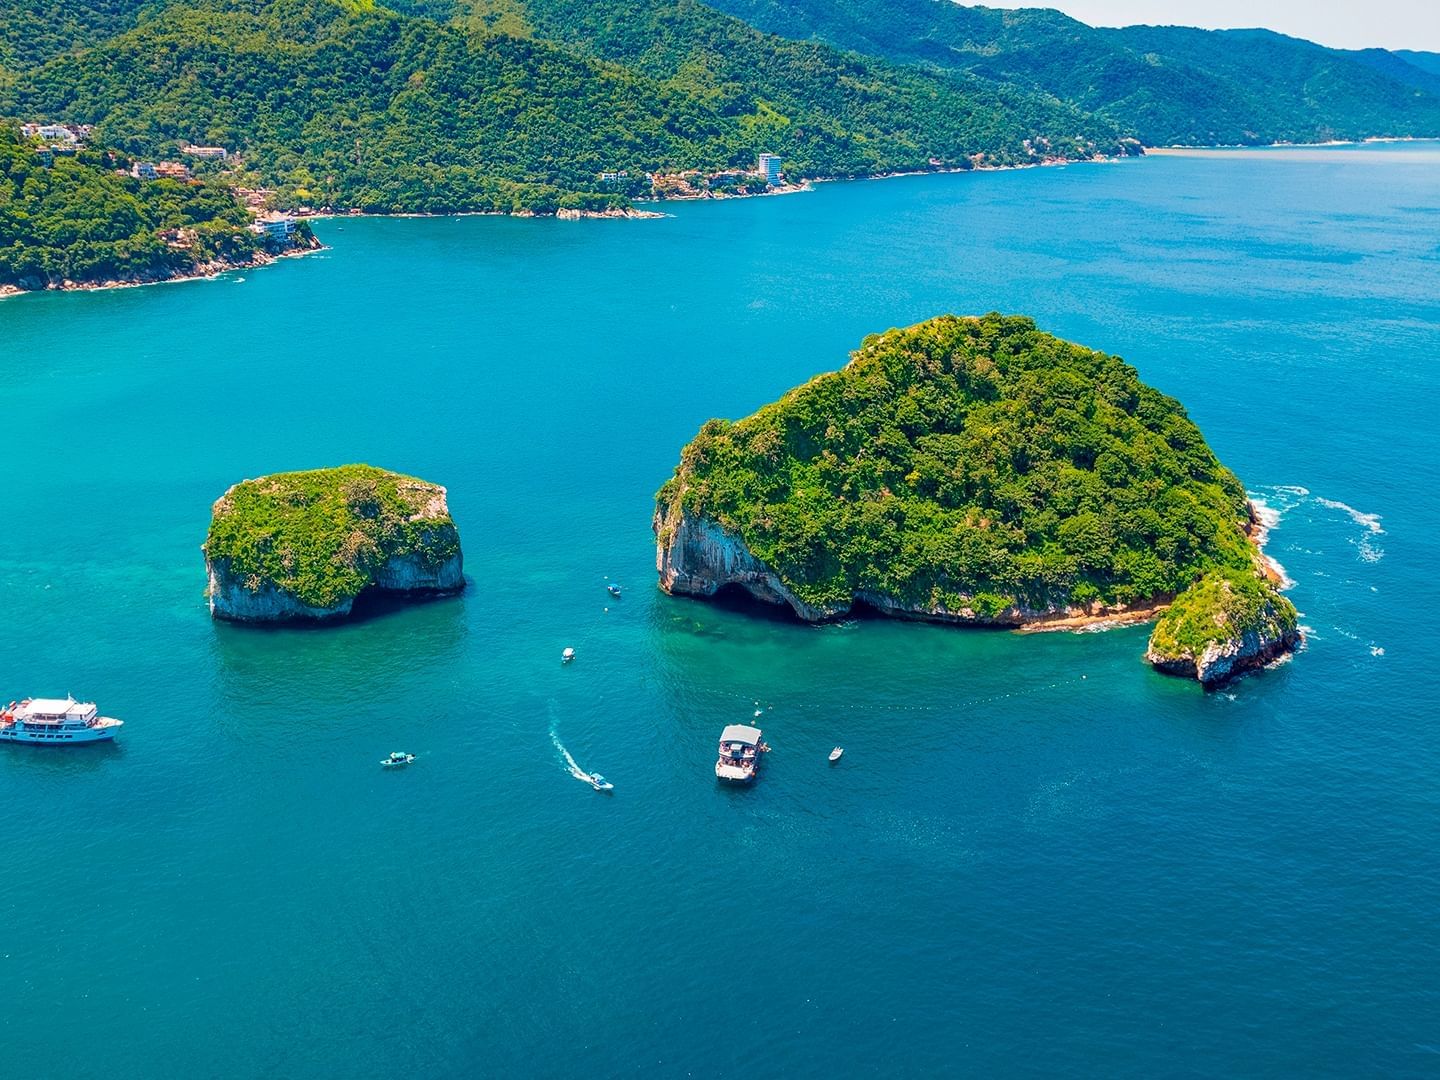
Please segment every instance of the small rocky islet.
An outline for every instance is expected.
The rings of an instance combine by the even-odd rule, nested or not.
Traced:
[[[332,468],[274,474],[236,483],[214,504],[204,551],[209,584],[207,592],[211,614],[218,619],[255,623],[341,620],[350,615],[357,597],[370,592],[417,598],[454,593],[464,588],[463,559],[458,531],[450,515],[445,487],[360,463]]]
[[[710,420],[684,449],[674,474],[658,492],[653,520],[660,585],[669,593],[705,598],[736,588],[812,622],[833,619],[862,608],[897,617],[957,624],[1039,628],[1158,619],[1145,657],[1158,670],[1214,685],[1293,650],[1300,640],[1294,607],[1280,592],[1257,545],[1258,521],[1239,479],[1219,462],[1179,403],[1141,382],[1135,369],[1118,358],[1046,335],[1030,318],[993,313],[978,317],[944,316],[867,338],[842,370],[819,376],[741,421]]]

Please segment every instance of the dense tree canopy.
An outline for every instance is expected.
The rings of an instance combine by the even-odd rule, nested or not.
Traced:
[[[103,139],[132,154],[167,154],[184,141],[219,144],[242,153],[247,166],[295,200],[393,212],[617,206],[637,189],[601,185],[599,173],[752,166],[758,151],[781,153],[792,176],[847,175],[923,167],[932,156],[959,165],[977,153],[1005,163],[1032,159],[1025,140],[1048,140],[1054,151],[1081,157],[1118,148],[1117,130],[1051,98],[894,66],[820,45],[783,42],[689,0],[626,0],[567,8],[547,0],[445,6],[410,4],[411,15],[341,0],[193,0],[140,16],[133,30],[19,73],[9,91],[0,88],[0,112],[94,123]],[[453,23],[430,17],[454,11]]]
[[[106,151],[90,148],[73,155],[47,155],[24,143],[14,126],[0,125],[0,284],[41,287],[52,282],[159,279],[191,271],[198,263],[218,258],[243,258],[255,250],[256,240],[246,229],[251,217],[230,191],[216,184],[135,180],[116,169],[121,161]]]
[[[252,592],[267,584],[314,608],[330,608],[374,583],[381,568],[392,558],[407,558],[436,569],[460,553],[459,534],[444,502],[444,489],[416,478],[362,464],[277,474],[235,484],[215,505],[204,549],[208,560],[224,562],[226,576],[249,581]]]
[[[1247,504],[1241,484],[1215,457],[1179,403],[1140,382],[1134,369],[1117,358],[1042,334],[1030,319],[993,314],[978,318],[945,317],[869,338],[843,370],[818,377],[740,422],[710,421],[684,450],[676,474],[658,493],[664,520],[680,512],[711,519],[736,534],[802,601],[821,606],[843,605],[861,590],[928,607],[971,608],[986,616],[1017,604],[1035,608],[1087,602],[1130,603],[1175,595],[1213,567],[1251,568]]]

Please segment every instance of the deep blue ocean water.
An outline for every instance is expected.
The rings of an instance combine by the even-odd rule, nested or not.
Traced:
[[[671,206],[663,221],[570,223],[483,218],[320,222],[327,252],[211,281],[0,302],[0,378],[9,423],[0,478],[0,696],[75,692],[127,721],[113,748],[0,748],[0,1075],[16,1078],[920,1075],[1422,1076],[1440,1074],[1440,767],[1435,568],[1440,552],[1440,146],[1399,145],[1146,159],[1118,164],[823,185],[802,196]],[[1153,673],[1140,661],[1146,630],[1020,636],[870,621],[814,628],[664,596],[654,588],[651,497],[705,418],[742,415],[844,359],[866,334],[940,313],[1031,313],[1044,329],[1127,358],[1147,381],[1182,399],[1221,457],[1279,517],[1270,537],[1310,634],[1301,656],[1216,694]],[[447,484],[472,586],[465,595],[326,630],[265,631],[212,624],[203,602],[202,544],[211,502],[241,477],[362,460]],[[718,729],[759,709],[772,752],[754,789],[718,789],[711,770]],[[617,784],[602,797],[567,774],[558,744]],[[393,748],[419,755],[401,774],[377,767]]]

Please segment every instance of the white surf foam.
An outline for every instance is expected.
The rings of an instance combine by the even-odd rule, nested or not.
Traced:
[[[1254,542],[1272,573],[1279,579],[1281,590],[1288,590],[1296,584],[1279,560],[1265,551],[1272,530],[1279,524],[1282,514],[1281,509],[1272,505],[1262,496],[1247,493],[1258,520],[1255,531]],[[1277,488],[1276,491],[1305,492],[1304,488]]]
[[[1385,531],[1381,524],[1381,515],[1362,512],[1343,502],[1332,500],[1316,496],[1316,502],[1330,509],[1342,511],[1351,517],[1353,521],[1367,529],[1373,535],[1384,535]]]

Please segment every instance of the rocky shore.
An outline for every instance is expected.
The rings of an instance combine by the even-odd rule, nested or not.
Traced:
[[[161,274],[146,273],[135,277],[80,282],[64,279],[58,281],[35,278],[22,279],[15,284],[0,284],[0,299],[32,292],[59,291],[94,291],[108,289],[127,288],[184,281],[208,279],[230,271],[267,266],[281,259],[306,255],[324,249],[317,239],[308,244],[276,252],[258,249],[247,258],[230,260],[226,259],[213,260],[195,264],[190,270]]]
[[[740,538],[717,523],[658,505],[652,525],[657,538],[657,568],[661,589],[672,595],[711,599],[726,588],[737,588],[758,601],[784,606],[802,620],[817,623],[847,617],[859,604],[874,612],[899,619],[1032,631],[1093,629],[1158,621],[1144,658],[1161,673],[1194,679],[1209,689],[1273,662],[1298,648],[1302,640],[1294,607],[1279,591],[1278,582],[1265,573],[1265,559],[1257,545],[1257,571],[1220,571],[1206,577],[1178,597],[1160,596],[1135,605],[1073,604],[1060,600],[1041,606],[1012,605],[997,612],[981,612],[972,607],[907,602],[862,589],[845,602],[817,606],[800,599]]]
[[[726,588],[737,588],[759,601],[784,606],[805,622],[824,622],[847,617],[859,604],[870,610],[894,618],[941,623],[1031,630],[1078,629],[1103,623],[1117,625],[1149,621],[1164,609],[1168,596],[1133,605],[1076,604],[1059,601],[1037,606],[1014,604],[992,613],[964,605],[912,603],[860,588],[847,601],[818,605],[801,600],[776,574],[750,551],[743,539],[711,520],[672,510],[671,505],[657,505],[652,525],[657,539],[657,569],[661,588],[668,594],[711,599]]]

